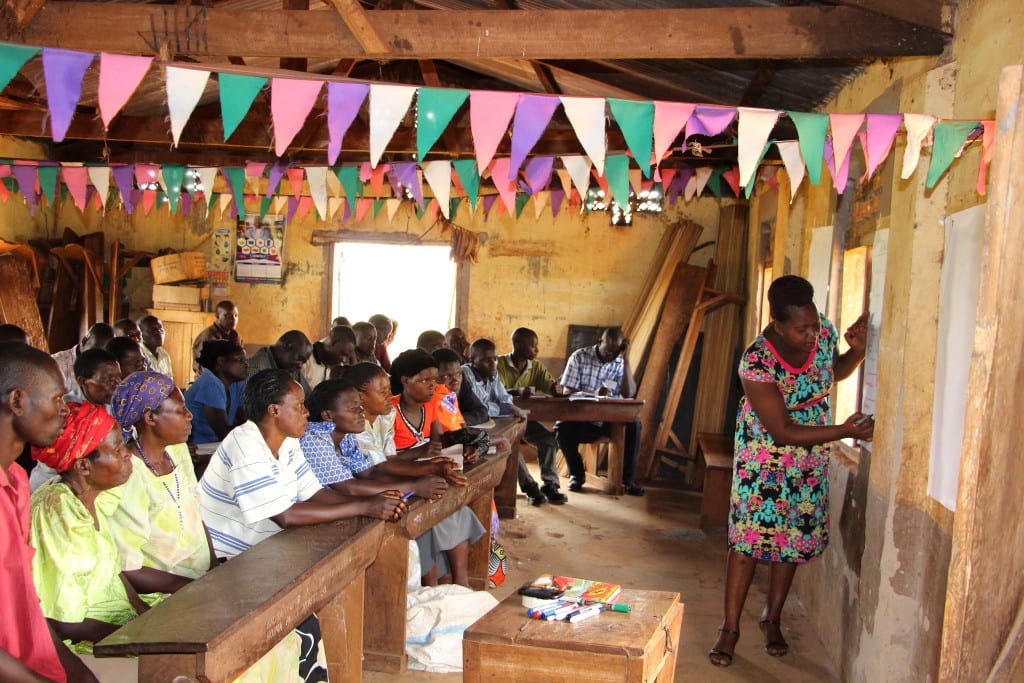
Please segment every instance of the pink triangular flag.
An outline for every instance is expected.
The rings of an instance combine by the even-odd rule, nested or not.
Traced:
[[[258,178],[262,177],[268,164],[264,162],[260,162],[246,161],[244,168],[245,169],[244,174],[246,178]]]
[[[852,144],[864,120],[864,114],[829,114],[833,146],[833,152],[837,160],[846,160],[852,149]]]
[[[357,198],[355,217],[356,221],[361,221],[368,211],[373,206],[374,200],[371,198],[365,197]]]
[[[157,196],[156,190],[147,189],[143,191],[142,198],[142,204],[144,215],[148,216],[151,212],[155,204]]]
[[[450,160],[428,162],[423,167],[423,176],[432,190],[435,197],[445,218],[450,218],[450,200],[452,169]]]
[[[483,91],[470,91],[470,111],[471,127],[478,169],[488,168],[501,140],[507,131],[519,97],[518,93]]]
[[[157,182],[158,173],[160,172],[160,165],[139,163],[135,165],[134,170],[136,181],[140,188],[153,183]]]
[[[101,53],[98,88],[98,105],[105,130],[109,128],[110,122],[123,107],[146,75],[153,61],[151,57]]]
[[[62,142],[70,124],[81,94],[83,77],[94,57],[92,53],[52,48],[42,48],[43,71],[46,83],[46,95],[50,115],[51,135],[54,142]]]
[[[380,164],[372,169],[371,175],[369,177],[369,183],[376,199],[380,199],[382,194],[384,180],[390,168],[390,164]]]
[[[298,198],[297,218],[300,220],[304,218],[314,206],[313,199],[312,197],[307,195]]]
[[[672,181],[677,173],[678,169],[674,168],[667,168],[665,169],[661,169],[660,174],[660,181],[662,184],[663,189],[667,190],[667,188],[671,186]]]
[[[61,174],[70,194],[75,204],[80,211],[84,211],[86,206],[87,198],[88,172],[84,166],[76,166],[72,167],[62,167]]]
[[[979,122],[983,129],[982,146],[982,150],[976,187],[978,194],[984,197],[987,193],[987,169],[992,160],[994,148],[995,124],[995,120],[986,120]]]
[[[504,205],[508,208],[510,214],[514,216],[515,210],[515,200],[516,192],[515,183],[508,178],[510,163],[508,158],[502,157],[493,160],[491,167],[491,177]]]
[[[761,160],[768,139],[774,127],[781,112],[774,110],[744,107],[739,107],[738,147],[739,185],[745,188],[750,183]]]
[[[655,108],[653,129],[654,141],[652,152],[652,164],[657,165],[669,151],[672,144],[688,121],[695,108],[695,104],[663,101],[654,101]]]
[[[606,102],[603,98],[587,97],[564,97],[560,98],[566,115],[570,122],[582,147],[599,173],[603,173],[606,154]]]
[[[877,168],[889,155],[893,142],[903,119],[902,114],[867,114],[865,155],[867,159],[867,169],[865,179],[871,177]]]
[[[635,194],[639,194],[642,190],[643,181],[642,178],[642,171],[639,169],[629,169],[628,175],[629,181],[629,185]]]
[[[302,195],[303,183],[304,169],[300,167],[290,168],[287,171],[287,175],[293,196],[298,197]]]
[[[798,189],[804,178],[806,170],[805,165],[799,147],[799,141],[775,142],[790,180],[790,202],[792,202]]]
[[[369,145],[370,161],[373,166],[377,166],[391,138],[408,111],[413,97],[417,91],[417,87],[400,85],[371,84],[369,98],[370,141]]]
[[[271,78],[271,114],[274,128],[275,154],[282,157],[296,135],[302,128],[320,93],[323,82],[311,79]]]
[[[177,146],[184,128],[192,113],[202,96],[210,78],[210,72],[196,69],[189,69],[167,66],[166,71],[166,87],[167,99],[174,145]]]
[[[833,179],[834,187],[837,193],[841,195],[845,192],[849,177],[850,155],[841,161],[841,163],[836,161],[831,136],[825,138],[824,149],[824,158],[830,173]]]
[[[924,114],[909,114],[904,114],[904,125],[907,131],[907,138],[901,173],[901,179],[907,180],[914,172],[919,161],[921,146],[930,133],[937,120],[936,117]]]

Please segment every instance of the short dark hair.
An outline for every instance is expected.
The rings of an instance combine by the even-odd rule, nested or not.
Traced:
[[[130,337],[116,337],[106,344],[106,350],[115,356],[117,362],[122,362],[130,351],[134,350],[142,353],[140,344]]]
[[[402,393],[401,377],[411,377],[430,367],[438,367],[437,362],[431,354],[419,348],[405,351],[392,361],[391,370],[391,381],[392,393],[396,395]]]
[[[364,331],[369,331],[371,328],[376,333],[376,329],[371,323],[364,321],[360,321],[351,326],[355,334]]]
[[[496,346],[492,340],[485,338],[479,338],[473,342],[470,348],[470,356],[472,357],[478,354],[492,350],[496,350]]]
[[[310,415],[310,421],[323,421],[321,416],[324,410],[330,410],[339,396],[345,391],[359,391],[356,387],[347,384],[344,379],[327,379],[317,385],[306,399],[305,403]]]
[[[20,327],[16,325],[8,323],[0,324],[0,341],[5,342],[12,342],[27,343],[28,337],[27,333]]]
[[[438,364],[455,362],[461,365],[462,363],[462,359],[457,352],[454,351],[449,348],[440,348],[431,353],[434,359]]]
[[[207,369],[214,370],[218,359],[240,351],[244,351],[243,347],[237,343],[229,340],[218,339],[205,341],[201,349],[198,361],[201,366]]]
[[[236,305],[232,301],[228,300],[221,300],[215,307],[215,312],[223,311],[228,312],[236,308]]]
[[[524,327],[519,327],[514,330],[511,335],[511,340],[513,344],[520,340],[530,337],[538,337],[537,333],[532,329]]]
[[[5,402],[10,393],[16,389],[28,389],[36,384],[39,372],[48,368],[59,371],[55,362],[49,355],[40,350],[16,341],[0,342],[0,400]]]
[[[340,376],[339,380],[347,386],[352,387],[362,392],[373,378],[382,375],[389,375],[382,367],[374,363],[363,361],[347,367],[343,366],[339,367]]]
[[[112,353],[104,349],[89,349],[78,354],[74,362],[73,367],[75,378],[80,377],[91,378],[96,372],[101,365],[108,363],[118,364],[118,358]]]
[[[127,328],[138,327],[138,324],[133,320],[129,318],[121,318],[116,321],[112,324],[112,328],[114,331],[116,337],[116,332]]]
[[[279,369],[267,369],[257,373],[247,380],[243,392],[242,402],[244,411],[247,418],[255,422],[259,422],[266,416],[268,408],[271,404],[279,404],[294,381],[287,370]]]
[[[353,329],[347,325],[333,325],[328,334],[328,338],[332,338],[336,336],[340,339],[355,344],[355,335]]]
[[[770,286],[767,295],[769,303],[771,317],[779,322],[789,320],[789,307],[801,308],[808,305],[813,305],[814,290],[810,282],[801,277],[793,275],[787,275],[775,279]]]
[[[145,314],[136,319],[136,324],[141,328],[145,324],[149,324],[153,323],[162,322],[157,316],[150,314]]]
[[[426,330],[419,335],[417,339],[417,348],[424,349],[433,342],[441,341],[446,343],[446,339],[444,334],[436,330]]]

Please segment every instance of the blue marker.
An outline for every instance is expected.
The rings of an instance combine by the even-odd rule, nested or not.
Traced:
[[[410,499],[414,494],[414,492],[408,492],[401,497],[401,500],[405,501],[406,500]]]

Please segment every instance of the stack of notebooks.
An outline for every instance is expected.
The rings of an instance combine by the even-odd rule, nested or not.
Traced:
[[[579,578],[544,574],[532,582],[529,586],[524,586],[520,591],[523,606],[529,608],[544,607],[560,600],[579,601],[583,602],[590,601],[602,603],[612,603],[621,591],[621,585]]]

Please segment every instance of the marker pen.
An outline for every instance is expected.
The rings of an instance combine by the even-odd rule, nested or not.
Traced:
[[[570,623],[576,623],[599,615],[602,610],[601,605],[595,605],[597,604],[584,607],[571,615],[568,619]]]
[[[400,499],[404,501],[409,499],[414,496],[414,492],[410,491],[410,492],[404,494]]]

